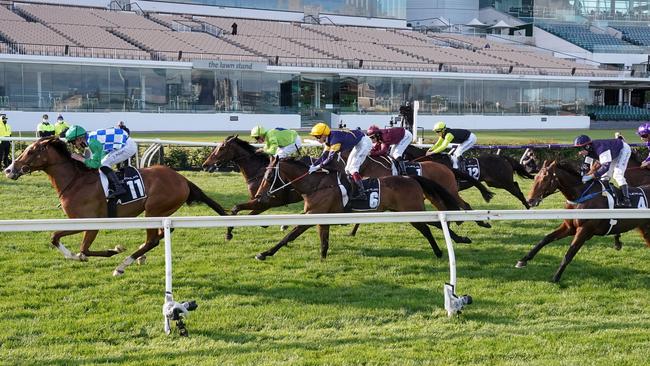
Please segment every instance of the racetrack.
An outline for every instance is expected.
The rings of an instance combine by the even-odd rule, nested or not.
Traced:
[[[553,229],[557,222],[496,222],[490,230],[464,223],[457,231],[470,236],[475,243],[456,246],[459,294],[470,293],[475,300],[458,319],[448,319],[443,308],[442,284],[449,278],[447,258],[435,259],[423,238],[407,224],[362,226],[357,238],[346,237],[350,227],[333,227],[328,260],[320,262],[318,240],[313,229],[264,263],[253,260],[254,254],[276,243],[284,235],[276,228],[237,228],[232,242],[224,242],[224,229],[175,230],[174,235],[174,286],[176,299],[196,299],[200,308],[188,317],[189,339],[163,335],[160,310],[164,280],[163,249],[153,249],[145,266],[131,266],[123,277],[113,278],[110,274],[125,254],[106,259],[92,259],[86,263],[65,261],[57,251],[49,249],[49,233],[2,233],[0,257],[0,274],[4,279],[0,292],[0,360],[7,364],[279,364],[524,364],[645,363],[650,357],[647,344],[650,321],[650,270],[647,265],[650,255],[635,232],[623,235],[624,247],[619,253],[612,248],[611,238],[597,238],[587,243],[567,270],[559,286],[549,282],[564,253],[569,240],[547,246],[526,269],[514,269],[515,262],[538,240]],[[45,175],[38,173],[12,181],[0,179],[3,202],[1,218],[63,218],[55,193]],[[236,173],[200,173],[184,174],[227,208],[245,199],[244,180]],[[98,249],[121,244],[132,250],[144,240],[143,231],[102,232],[92,247]],[[483,203],[474,189],[462,193],[477,208],[520,208],[509,194],[499,190],[492,204]],[[206,206],[183,207],[177,215],[202,215],[211,213]],[[544,201],[542,208],[560,208],[561,200],[559,194]],[[273,213],[300,212],[301,204],[275,209]],[[70,248],[76,250],[79,234],[63,241]],[[531,181],[519,181],[526,193]],[[442,246],[442,233],[433,232]]]

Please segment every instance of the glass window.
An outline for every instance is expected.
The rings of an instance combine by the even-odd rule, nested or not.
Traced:
[[[10,108],[24,108],[23,97],[23,91],[22,64],[16,63],[7,63],[5,66],[5,88],[6,94],[9,98],[8,103]]]
[[[198,70],[194,69],[192,72],[192,99],[194,103],[195,109],[201,111],[214,110],[216,105],[215,100],[216,91],[215,86],[215,72],[210,70]]]
[[[82,110],[88,111],[105,110],[110,109],[109,86],[110,67],[92,66],[82,66],[82,80],[80,92],[82,100]]]
[[[356,112],[373,112],[386,113],[391,111],[392,85],[391,77],[358,77],[358,95]],[[398,105],[396,109],[400,109]]]
[[[110,74],[110,105],[112,110],[117,111],[122,111],[141,110],[143,105],[144,95],[141,86],[140,73],[139,69],[133,68],[126,68],[112,67]]]

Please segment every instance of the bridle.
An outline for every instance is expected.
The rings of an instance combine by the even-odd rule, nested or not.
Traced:
[[[48,147],[47,143],[43,143],[34,148],[35,155],[31,157],[28,161],[22,163],[23,165],[21,166],[20,175],[29,174],[33,171],[31,165],[35,160],[39,160]],[[80,172],[78,168],[75,164],[71,164],[75,167],[75,174],[65,187],[61,190],[59,194],[59,198],[72,186]],[[54,166],[69,163],[69,161],[62,159],[64,160],[53,163],[48,164],[48,166]]]

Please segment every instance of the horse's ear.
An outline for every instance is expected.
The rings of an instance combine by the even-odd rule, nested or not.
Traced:
[[[557,161],[555,160],[550,164],[549,163],[548,168],[550,168],[556,165]]]
[[[239,135],[237,134],[233,136],[233,139],[237,139]]]

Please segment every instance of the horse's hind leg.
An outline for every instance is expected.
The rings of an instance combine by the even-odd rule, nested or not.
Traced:
[[[510,193],[518,199],[526,208],[526,209],[530,209],[530,206],[527,201],[517,182],[513,181],[508,187],[504,187],[504,189]]]
[[[429,242],[429,243],[437,258],[441,258],[442,256],[442,252],[438,246],[435,239],[433,237],[429,228],[426,223],[419,222],[417,223],[411,223],[411,225],[417,229]]]
[[[136,259],[141,257],[147,252],[155,247],[159,244],[160,240],[164,235],[161,229],[147,229],[147,235],[145,243],[138,248],[134,253],[124,259],[122,263],[113,271],[113,276],[119,276],[123,274],[126,268],[133,263]]]
[[[593,237],[593,231],[591,228],[579,227],[573,240],[558,269],[553,277],[553,282],[559,282],[562,274],[568,265],[586,241]]]
[[[650,247],[650,225],[643,225],[645,226],[640,226],[638,229],[642,236],[644,240],[647,247]],[[621,235],[619,234],[617,234],[617,237]]]
[[[457,243],[464,243],[468,244],[473,242],[472,241],[469,237],[467,237],[460,236],[454,232],[451,228],[447,228],[449,229],[449,233],[452,240]],[[442,224],[439,222],[429,222],[431,223],[427,223],[427,224],[435,227],[441,230],[443,230],[442,228]]]
[[[85,231],[81,246],[79,256],[82,257],[92,256],[105,257],[111,257],[124,251],[125,250],[123,246],[119,245],[112,249],[101,251],[90,251],[89,248],[95,239],[98,233],[97,229],[92,231]]]
[[[225,241],[229,241],[233,238],[233,234],[232,234],[234,227],[227,227],[227,231],[225,239],[227,240]],[[256,215],[262,212],[266,211],[266,209],[262,209],[264,210],[254,210],[249,213],[249,215]],[[234,208],[238,206],[235,206],[231,211],[232,215],[236,215],[239,211]]]
[[[614,239],[614,247],[616,250],[620,250],[621,249],[623,244],[621,240],[620,241],[621,234],[619,233],[620,234],[615,234]],[[645,235],[643,229],[639,228],[639,229],[644,237],[645,240]],[[648,241],[646,239],[646,245],[648,245]]]
[[[565,220],[556,230],[545,236],[541,241],[540,241],[523,257],[518,261],[515,267],[518,268],[524,268],[527,264],[528,261],[533,259],[534,257],[543,247],[552,242],[566,237],[575,233],[573,227],[569,226]]]
[[[483,221],[475,221],[476,224],[481,227],[486,228],[491,228],[491,224],[489,222]],[[470,204],[465,201],[461,198],[461,202],[464,203],[460,206],[465,210],[473,210],[473,209]]]
[[[278,244],[266,251],[257,254],[255,258],[259,260],[265,260],[267,256],[272,256],[282,247],[294,240],[298,237],[309,228],[314,225],[299,225],[290,231]]]
[[[321,247],[321,260],[325,260],[326,259],[329,246],[329,230],[330,226],[328,225],[317,225],[317,227],[320,239]]]

